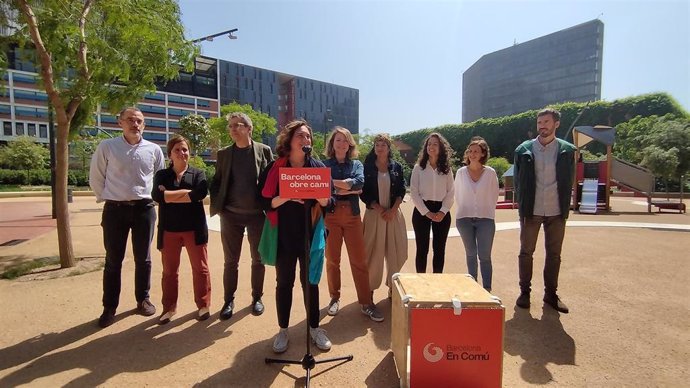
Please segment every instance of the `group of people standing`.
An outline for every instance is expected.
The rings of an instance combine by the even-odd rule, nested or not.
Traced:
[[[288,330],[297,265],[303,290],[309,289],[308,321],[312,341],[323,351],[332,347],[325,331],[319,327],[319,286],[306,264],[305,239],[310,239],[312,247],[325,247],[326,270],[330,300],[326,312],[334,317],[340,311],[341,285],[341,251],[345,242],[361,312],[377,323],[385,319],[372,300],[374,292],[381,286],[385,264],[389,298],[392,274],[400,271],[407,258],[407,234],[405,220],[400,208],[406,192],[402,166],[392,159],[392,142],[388,134],[375,135],[372,150],[361,164],[355,140],[346,128],[335,126],[326,144],[326,160],[322,162],[310,156],[313,132],[307,121],[296,120],[286,125],[277,136],[276,160],[269,146],[252,140],[253,121],[244,113],[231,113],[226,117],[233,145],[218,151],[216,173],[209,183],[203,171],[189,165],[190,143],[182,136],[173,136],[166,145],[170,166],[165,168],[163,154],[159,146],[143,139],[144,117],[138,108],[126,108],[117,117],[124,136],[102,141],[93,156],[89,180],[98,202],[105,202],[101,224],[106,254],[103,282],[103,312],[98,321],[101,328],[113,324],[119,301],[121,271],[128,235],[131,229],[135,269],[135,295],[139,313],[149,317],[157,312],[149,297],[151,266],[150,248],[156,219],[155,202],[159,205],[157,243],[162,259],[162,312],[158,322],[165,325],[176,315],[181,248],[186,247],[191,264],[198,320],[210,318],[211,288],[207,251],[208,231],[202,200],[210,194],[210,213],[220,217],[224,265],[224,303],[218,316],[224,321],[233,317],[243,237],[246,229],[251,258],[252,315],[262,315],[265,262],[276,266],[276,306],[279,328],[272,349],[279,354],[289,348]],[[491,253],[495,228],[495,209],[498,196],[498,179],[495,171],[487,165],[489,146],[481,137],[473,138],[464,153],[463,164],[453,179],[451,146],[440,133],[432,133],[426,138],[409,182],[414,208],[412,220],[417,248],[415,262],[417,272],[426,272],[430,234],[433,230],[432,272],[443,272],[446,241],[451,223],[450,208],[456,203],[456,223],[465,248],[468,272],[490,292],[492,279]],[[560,115],[551,110],[538,113],[539,138],[520,144],[515,155],[517,200],[520,207],[521,245],[519,260],[521,294],[516,305],[528,308],[533,254],[540,225],[545,227],[547,258],[544,274],[546,289],[545,302],[563,313],[568,311],[556,294],[560,254],[568,208],[564,208],[572,182],[572,144],[554,138]],[[307,200],[280,197],[277,172],[283,167],[331,168],[332,190],[330,197]],[[363,218],[359,200],[365,205]]]

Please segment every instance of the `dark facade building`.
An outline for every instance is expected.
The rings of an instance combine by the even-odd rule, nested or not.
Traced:
[[[479,60],[463,73],[462,94],[462,122],[469,122],[481,118],[497,117],[519,113],[531,109],[538,109],[551,104],[569,101],[580,102],[599,100],[601,96],[601,85],[604,24],[597,19],[482,56]]]
[[[314,131],[322,133],[337,125],[346,127],[353,133],[359,133],[359,91],[355,89],[200,55],[195,62],[195,70],[191,73],[182,72],[177,80],[158,85],[157,91],[146,94],[137,105],[146,116],[145,138],[164,146],[168,138],[179,129],[178,120],[187,114],[198,114],[208,118],[220,116],[220,106],[232,102],[251,105],[253,109],[267,114],[275,118],[280,126],[296,118],[304,118],[311,124]],[[38,86],[40,77],[32,63],[24,59],[19,48],[13,47],[8,54],[9,68],[0,81],[3,86],[0,90],[0,143],[6,143],[18,136],[27,135],[42,143],[48,143],[48,99],[46,93]],[[95,126],[109,133],[117,133],[119,129],[116,117],[100,106],[94,116]],[[276,138],[263,139],[273,145]]]

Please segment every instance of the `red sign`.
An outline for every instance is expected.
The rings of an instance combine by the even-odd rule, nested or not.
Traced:
[[[281,167],[279,170],[279,194],[281,198],[298,199],[310,199],[329,198],[331,195],[331,172],[330,168],[293,168]]]
[[[501,387],[502,382],[503,330],[503,309],[463,308],[461,315],[454,315],[452,309],[418,309],[411,310],[410,361],[410,387]]]

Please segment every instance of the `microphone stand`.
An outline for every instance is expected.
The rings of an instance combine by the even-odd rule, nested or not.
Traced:
[[[306,373],[305,380],[305,387],[309,388],[310,380],[310,371],[314,368],[316,364],[341,361],[346,362],[353,360],[353,355],[316,360],[311,353],[310,318],[311,314],[310,303],[310,283],[309,279],[310,265],[310,254],[311,242],[310,238],[311,222],[311,208],[316,201],[313,199],[306,199],[304,202],[305,213],[304,234],[305,287],[304,292],[304,300],[306,308],[306,352],[301,360],[288,360],[269,358],[265,358],[265,364],[271,364],[275,363],[284,364],[298,364],[302,366]],[[311,147],[304,146],[303,149],[308,148],[305,152],[305,158],[309,161],[309,155],[311,151]]]

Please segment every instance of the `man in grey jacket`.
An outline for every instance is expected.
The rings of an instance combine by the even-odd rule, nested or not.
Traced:
[[[529,308],[533,265],[533,257],[540,228],[544,226],[545,250],[544,284],[545,288],[544,302],[560,312],[568,314],[569,310],[557,294],[558,281],[561,259],[561,252],[567,218],[569,214],[574,175],[574,156],[575,146],[563,140],[556,138],[556,131],[560,124],[560,112],[549,108],[539,111],[537,117],[537,138],[525,141],[516,148],[514,156],[514,165],[515,187],[521,228],[520,233],[519,273],[521,293],[516,302],[517,307]]]
[[[244,113],[235,112],[227,115],[228,129],[234,144],[218,151],[217,158],[216,171],[210,186],[210,215],[219,214],[221,222],[221,237],[224,254],[224,304],[220,313],[220,319],[226,320],[231,318],[234,310],[234,298],[238,282],[238,267],[245,228],[249,240],[251,256],[252,314],[261,315],[265,309],[262,300],[265,270],[258,249],[265,217],[257,201],[259,193],[257,184],[260,173],[274,158],[269,146],[252,140],[251,136],[253,128],[252,120]]]

